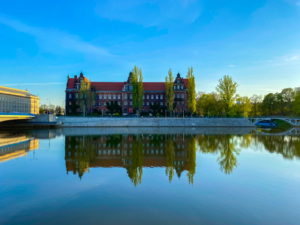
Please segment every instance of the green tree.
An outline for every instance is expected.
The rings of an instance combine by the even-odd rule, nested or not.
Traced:
[[[221,112],[222,108],[221,110],[219,99],[216,93],[209,93],[207,94],[202,94],[197,97],[197,104],[196,106],[197,112],[199,115],[208,117],[215,116],[219,116]]]
[[[297,116],[300,116],[300,91],[298,91],[297,93],[296,91],[295,97],[293,103],[293,108],[292,106],[293,110],[293,114]]]
[[[295,98],[295,91],[291,88],[286,88],[281,91],[281,94],[283,102],[282,108],[283,110],[283,115],[292,115],[293,113],[293,102]]]
[[[91,89],[91,83],[86,79],[82,79],[80,84],[79,97],[79,105],[83,116],[86,116],[87,114],[92,112],[92,108],[95,103],[95,94]]]
[[[268,93],[270,94],[265,95],[262,103],[262,107],[263,115],[274,115],[275,113],[276,96],[272,93]]]
[[[166,101],[167,109],[171,115],[172,111],[173,113],[174,103],[174,95],[175,97],[174,90],[174,78],[171,69],[168,72],[168,77],[167,75],[165,79],[165,83]]]
[[[235,83],[229,75],[225,75],[222,79],[219,80],[219,83],[216,89],[220,97],[223,104],[224,109],[226,116],[232,116],[233,113],[232,110],[234,103],[237,86],[238,86],[236,82]]]
[[[196,112],[196,83],[194,74],[193,69],[191,66],[190,68],[188,68],[187,76],[188,82],[187,88],[188,94],[188,108],[190,112],[192,114]]]
[[[252,105],[251,116],[255,117],[263,115],[262,114],[261,109],[262,101],[262,97],[257,95],[253,95],[250,99]]]
[[[234,112],[235,116],[246,117],[248,117],[252,109],[252,107],[251,100],[247,97],[242,97],[238,96],[236,99],[236,104],[234,106]]]
[[[142,70],[136,66],[135,66],[132,71],[132,76],[133,94],[133,106],[136,110],[139,115],[143,105],[143,98],[144,92],[143,83],[143,79]]]

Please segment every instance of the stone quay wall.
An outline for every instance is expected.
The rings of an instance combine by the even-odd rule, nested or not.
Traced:
[[[61,126],[66,127],[253,127],[255,126],[249,119],[245,118],[158,118],[122,117],[74,117],[64,116],[58,118],[58,122]]]

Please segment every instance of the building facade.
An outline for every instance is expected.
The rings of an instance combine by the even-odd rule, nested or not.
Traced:
[[[195,174],[196,160],[196,148],[190,143],[196,143],[195,137],[181,134],[171,135],[158,135],[144,134],[139,136],[135,135],[113,135],[91,136],[66,136],[65,141],[65,156],[67,173],[70,172],[77,174],[81,177],[92,168],[111,168],[116,167],[121,168],[125,168],[130,179],[135,180],[137,173],[131,173],[135,170],[146,168],[163,167],[168,168],[168,171],[176,173],[179,178],[184,171],[193,176]],[[173,174],[166,174],[169,176]]]
[[[18,89],[11,88],[0,86],[0,113],[24,113],[35,114],[39,114],[39,106],[40,104],[39,97],[31,94],[27,91]]]
[[[126,82],[90,82],[81,72],[79,76],[75,75],[74,77],[68,77],[66,91],[66,101],[65,103],[67,115],[78,114],[82,113],[80,89],[82,91],[82,85],[88,83],[89,83],[88,89],[93,93],[91,102],[92,106],[88,111],[97,112],[103,115],[110,112],[109,105],[116,105],[119,107],[122,114],[130,114],[134,113],[133,100],[133,88],[131,80],[132,74],[130,73]],[[150,113],[158,110],[161,114],[166,108],[166,103],[165,82],[143,82],[143,87],[144,91],[142,112]],[[187,86],[188,80],[181,77],[182,76],[178,73],[174,81],[174,92],[175,96],[174,101],[174,113],[182,113],[187,112]]]

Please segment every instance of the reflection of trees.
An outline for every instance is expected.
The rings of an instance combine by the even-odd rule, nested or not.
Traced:
[[[233,135],[199,135],[197,139],[198,139],[198,143],[200,148],[200,151],[204,153],[215,153],[219,152],[219,156],[218,160],[222,171],[223,171],[228,174],[232,172],[233,170],[237,165],[237,160],[236,156],[239,152],[237,148],[237,143]]]
[[[129,178],[130,178],[135,186],[141,183],[142,182],[143,166],[143,146],[141,138],[138,136],[137,136],[134,141],[132,147],[132,153],[130,157],[130,159],[129,166],[127,170]]]
[[[167,139],[165,145],[166,163],[166,174],[169,178],[170,183],[171,182],[173,178],[174,174],[174,170],[175,152],[175,148],[173,140],[169,139]]]
[[[196,154],[197,142],[202,153],[212,153],[218,155],[218,162],[222,171],[227,174],[231,173],[237,165],[237,156],[240,150],[253,146],[280,154],[286,159],[300,158],[300,136],[279,136],[257,135],[245,135],[241,136],[233,135],[190,135],[177,134],[173,135],[114,135],[66,137],[66,147],[65,156],[67,171],[71,171],[81,177],[91,167],[121,167],[126,168],[128,176],[135,186],[142,183],[143,167],[164,167],[170,183],[176,173],[179,178],[183,172],[187,170],[187,176],[190,183],[194,183],[194,176],[196,172]]]
[[[188,176],[189,183],[194,183],[194,176],[196,172],[196,138],[193,136],[191,136],[189,140],[188,138],[188,147],[187,145],[188,153],[188,164],[187,162],[188,168],[188,172],[187,176]]]
[[[261,143],[264,147],[265,149],[272,153],[274,152],[280,154],[285,158],[290,159],[296,158],[300,158],[300,137],[298,136],[278,136],[260,135],[256,135],[254,138],[256,146],[257,146]]]
[[[78,174],[80,178],[82,177],[84,173],[88,170],[90,163],[94,158],[95,156],[95,147],[97,146],[92,145],[94,137],[90,136],[83,136],[81,137],[66,137],[66,149],[65,156],[67,167],[71,167],[74,174]]]
[[[192,183],[196,168],[196,140],[194,136],[190,136],[179,134],[174,135],[115,135],[66,137],[66,150],[65,154],[67,171],[72,171],[82,177],[85,172],[91,167],[121,167],[126,168],[128,176],[135,186],[142,183],[143,167],[166,167],[166,174],[171,182],[176,171],[178,178],[186,169],[190,184]]]
[[[232,135],[223,135],[220,139],[220,155],[218,160],[220,164],[221,170],[225,172],[226,174],[230,174],[237,165],[237,159],[236,155],[240,152],[239,151],[236,147],[236,143]]]

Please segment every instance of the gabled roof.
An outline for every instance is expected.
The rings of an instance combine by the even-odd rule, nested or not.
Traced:
[[[67,89],[71,89],[75,88],[75,79],[73,78],[68,78],[67,85]]]

